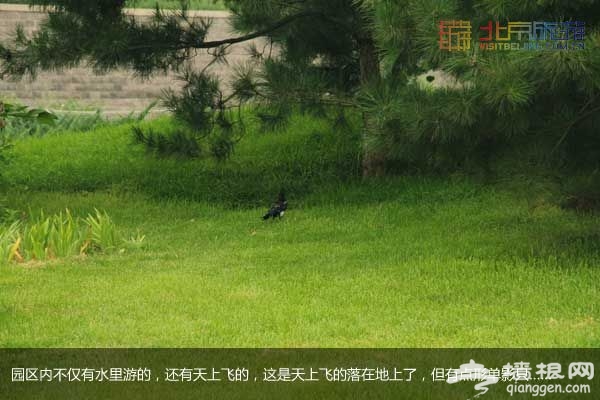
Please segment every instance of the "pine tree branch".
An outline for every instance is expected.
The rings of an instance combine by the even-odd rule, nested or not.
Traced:
[[[238,37],[215,41],[204,42],[199,48],[213,48],[225,45],[231,45],[251,40],[268,35],[282,28],[299,19],[311,17],[324,16],[321,12],[308,12],[302,12],[289,16],[266,28],[261,30]]]
[[[132,51],[157,48],[177,50],[192,49],[210,49],[224,46],[228,46],[245,42],[269,35],[300,19],[312,17],[319,17],[328,18],[323,13],[310,11],[308,12],[302,12],[289,16],[266,28],[244,35],[233,38],[229,38],[220,40],[201,42],[186,41],[180,42],[175,45],[158,46],[155,44],[142,45],[129,47],[128,50]]]

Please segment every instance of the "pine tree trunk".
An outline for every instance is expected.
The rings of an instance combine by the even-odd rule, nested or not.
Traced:
[[[363,152],[362,167],[363,177],[367,177],[380,176],[384,175],[385,157],[379,152],[368,144],[370,137],[378,129],[373,117],[370,113],[363,112]],[[370,34],[366,34],[358,40],[361,84],[364,86],[378,84],[381,78],[380,73],[380,64],[375,42]]]

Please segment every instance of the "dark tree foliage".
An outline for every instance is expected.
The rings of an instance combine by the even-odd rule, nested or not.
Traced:
[[[598,177],[600,171],[600,2],[584,0],[523,1],[493,0],[472,1],[450,0],[383,0],[287,1],[229,0],[228,4],[235,14],[235,26],[246,33],[267,26],[283,16],[310,9],[322,16],[298,21],[267,36],[282,52],[277,58],[265,58],[263,80],[258,86],[257,94],[275,111],[263,115],[264,122],[272,125],[287,117],[289,104],[300,104],[313,111],[332,104],[354,107],[363,114],[363,166],[365,174],[376,175],[392,168],[428,170],[444,172],[467,167],[478,167],[490,172],[499,159],[510,160],[501,167],[518,173],[522,167],[545,165],[556,171],[562,168],[572,168]],[[470,20],[475,30],[489,21],[584,21],[586,25],[585,50],[560,50],[487,52],[479,50],[476,42],[470,51],[450,53],[439,49],[439,22],[442,18]],[[445,71],[454,84],[423,83],[419,76],[431,71]]]
[[[399,1],[376,1],[376,38],[382,50],[385,80],[392,80],[413,63],[423,71],[434,69],[446,71],[459,82],[458,87],[440,90],[424,90],[413,82],[394,86],[389,84],[365,93],[369,106],[381,110],[390,110],[381,115],[379,146],[386,149],[387,157],[406,162],[418,161],[422,165],[444,169],[463,165],[470,161],[488,164],[493,155],[508,155],[511,160],[543,162],[556,167],[562,164],[594,170],[600,167],[600,33],[600,1],[523,1],[517,2],[501,0],[465,1]],[[439,31],[435,23],[441,19],[469,19],[476,30],[490,20],[502,22],[505,26],[507,21],[584,21],[586,25],[585,49],[569,51],[551,49],[538,51],[483,51],[475,47],[466,52],[449,53],[432,44]]]
[[[0,48],[3,75],[35,74],[38,70],[69,67],[86,61],[98,71],[127,66],[143,77],[157,71],[177,70],[186,84],[181,92],[166,93],[166,103],[178,118],[188,124],[196,136],[206,139],[211,154],[225,159],[244,130],[238,109],[252,100],[258,118],[266,129],[279,129],[296,108],[340,122],[347,107],[358,111],[363,119],[364,174],[377,175],[393,168],[445,171],[475,165],[490,170],[498,157],[589,171],[600,170],[600,33],[600,2],[591,0],[333,0],[224,0],[233,13],[233,24],[240,35],[213,41],[207,39],[211,21],[189,19],[185,5],[175,14],[158,9],[150,23],[142,23],[122,13],[122,2],[81,0],[33,0],[33,4],[56,7],[40,31],[30,39],[19,33],[14,43]],[[586,21],[585,50],[573,51],[481,51],[475,46],[467,52],[444,52],[438,48],[438,29],[440,19],[469,19],[475,29],[489,21],[556,21],[575,20]],[[263,42],[253,48],[254,62],[238,67],[232,90],[224,90],[222,84],[207,71],[189,70],[187,62],[197,51],[209,51],[215,63],[224,61],[230,46],[258,38]],[[440,85],[431,78],[422,83],[421,75],[431,71],[445,71],[455,84]],[[155,133],[152,138],[141,132],[137,137],[144,143],[163,143]]]
[[[363,131],[366,144],[370,135],[375,128],[372,113],[361,109],[356,96],[359,90],[379,84],[381,78],[380,51],[377,47],[374,34],[374,8],[368,1],[356,0],[339,0],[325,1],[313,0],[301,1],[289,0],[285,1],[227,0],[227,4],[234,14],[234,25],[239,31],[248,32],[269,26],[285,16],[301,13],[313,14],[311,18],[302,18],[267,35],[269,43],[279,50],[277,57],[271,57],[270,48],[257,50],[258,58],[262,60],[262,74],[250,86],[254,92],[254,98],[269,111],[257,113],[265,127],[279,127],[290,116],[290,105],[297,105],[302,110],[320,116],[329,116],[333,122],[344,118],[346,107],[357,109],[363,114]],[[363,166],[365,175],[380,174],[382,165],[381,152],[364,145]]]

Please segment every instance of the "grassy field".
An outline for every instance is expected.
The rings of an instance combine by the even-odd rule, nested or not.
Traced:
[[[571,213],[549,204],[531,205],[527,197],[498,186],[484,186],[460,177],[442,179],[406,177],[362,183],[357,180],[358,144],[354,132],[333,134],[325,125],[298,116],[287,133],[250,135],[241,143],[231,161],[223,165],[210,161],[178,161],[148,157],[142,148],[131,146],[130,126],[100,128],[92,132],[55,134],[17,140],[5,175],[13,189],[7,194],[9,205],[24,212],[41,209],[54,213],[68,207],[76,215],[84,215],[96,208],[107,211],[125,235],[145,234],[144,246],[111,254],[0,267],[0,347],[291,347],[517,347],[600,347],[600,217]],[[281,185],[288,189],[291,209],[283,221],[265,223],[259,219]],[[167,118],[146,124],[166,130],[172,123]]]

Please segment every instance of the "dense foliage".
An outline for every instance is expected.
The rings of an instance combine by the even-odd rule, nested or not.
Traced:
[[[384,106],[393,110],[383,121],[385,147],[390,150],[390,156],[410,160],[414,156],[407,152],[416,149],[420,160],[443,164],[464,162],[471,158],[488,158],[497,154],[509,155],[511,160],[522,159],[542,161],[555,165],[562,164],[593,169],[600,167],[600,98],[598,94],[600,90],[600,3],[590,1],[514,2],[498,1],[460,2],[456,1],[380,1],[377,9],[376,22],[378,42],[383,50],[388,79],[393,79],[394,71],[402,70],[405,59],[419,60],[420,70],[442,69],[452,74],[461,84],[453,90],[421,91],[413,85],[401,85],[393,95],[378,94]],[[532,51],[485,51],[475,48],[465,52],[449,53],[431,45],[431,38],[438,34],[438,28],[427,22],[429,17],[450,15],[471,21],[474,27],[486,25],[489,20],[508,21],[586,21],[585,49],[569,51],[552,49]],[[404,27],[390,21],[405,19],[413,20]],[[394,121],[393,127],[384,123]]]
[[[331,119],[342,129],[348,107],[363,115],[363,166],[365,174],[376,175],[395,170],[445,171],[475,167],[489,174],[503,160],[509,160],[501,168],[550,166],[551,171],[567,168],[595,177],[600,166],[600,137],[599,133],[600,89],[600,4],[593,1],[524,1],[516,3],[503,0],[462,1],[458,0],[324,0],[225,0],[233,15],[233,24],[241,34],[219,40],[209,40],[210,21],[189,18],[184,4],[177,14],[158,10],[150,23],[141,23],[121,13],[124,1],[31,0],[33,4],[58,6],[33,39],[20,32],[15,43],[1,47],[4,75],[35,74],[38,70],[67,67],[86,61],[99,71],[128,66],[144,77],[158,71],[179,70],[185,83],[183,91],[167,93],[166,102],[177,118],[191,126],[191,136],[181,133],[175,138],[179,144],[168,145],[169,138],[155,132],[137,132],[136,138],[147,145],[158,144],[169,151],[202,138],[209,144],[209,153],[219,158],[228,157],[246,127],[236,109],[252,101],[264,128],[276,129],[283,124],[295,108]],[[586,21],[584,50],[484,51],[475,46],[468,51],[448,52],[439,49],[439,22],[443,19],[469,20],[475,28],[489,21]],[[254,62],[239,67],[231,91],[206,70],[189,70],[186,63],[197,51],[208,51],[217,63],[225,60],[230,46],[263,37],[253,48]],[[437,72],[444,71],[447,82],[431,81]],[[429,82],[418,78],[425,74],[431,75]],[[192,148],[191,155],[201,154]]]
[[[593,171],[600,167],[600,96],[600,35],[598,31],[600,3],[585,1],[522,2],[490,1],[395,1],[391,0],[312,2],[242,0],[226,2],[236,13],[236,27],[249,31],[266,26],[288,14],[308,9],[323,12],[322,24],[314,24],[319,18],[300,21],[268,36],[283,49],[281,57],[266,61],[268,99],[282,105],[303,101],[322,104],[337,97],[339,104],[352,103],[369,117],[364,143],[389,167],[414,168],[445,171],[472,166],[481,167],[489,171],[496,158],[571,167]],[[439,49],[439,21],[443,19],[470,20],[473,27],[484,26],[489,20],[550,21],[576,20],[586,22],[585,49],[569,51],[552,49],[533,51],[484,51],[474,46],[468,51],[451,53]],[[440,70],[445,71],[446,82],[423,82],[418,76]],[[369,53],[368,46],[371,35],[377,45],[377,52]]]

